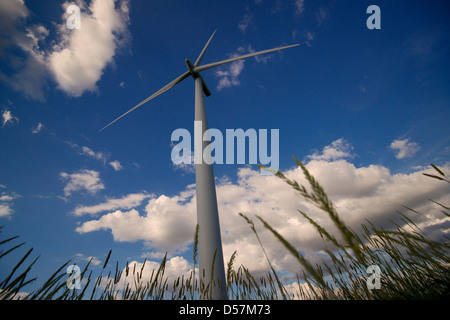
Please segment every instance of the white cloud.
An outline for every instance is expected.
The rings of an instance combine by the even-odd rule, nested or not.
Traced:
[[[83,169],[78,172],[70,174],[63,172],[60,173],[60,176],[63,181],[68,181],[66,185],[63,190],[66,197],[77,191],[87,191],[91,194],[95,194],[99,191],[105,188],[99,176],[99,172],[92,170]]]
[[[0,1],[0,28],[3,32],[0,36],[0,55],[13,70],[14,72],[11,76],[0,72],[0,79],[9,84],[14,90],[23,92],[26,97],[30,97],[44,102],[44,90],[46,86],[46,82],[45,77],[47,73],[45,66],[45,56],[40,49],[39,43],[47,37],[50,32],[43,26],[38,24],[29,26],[24,26],[25,19],[31,14],[23,1],[20,0]],[[14,47],[20,48],[26,55],[19,55],[14,51]]]
[[[244,69],[245,60],[238,60],[219,68],[215,71],[215,75],[219,80],[217,87],[218,90],[222,90],[222,89],[240,85],[239,77]],[[248,47],[241,46],[237,48],[235,52],[229,55],[230,58],[236,57],[247,53],[251,53],[256,52],[251,45],[246,46]],[[273,54],[264,54],[253,57],[257,63],[267,64],[275,55]]]
[[[244,60],[238,60],[226,65],[225,67],[220,68],[215,71],[215,76],[220,79],[217,88],[219,90],[233,86],[237,86],[240,84],[239,77],[243,70],[244,66]],[[230,58],[236,57],[242,55],[247,50],[243,47],[238,47],[237,52],[230,55]]]
[[[350,143],[349,143],[342,138],[334,141],[329,145],[324,147],[320,155],[317,151],[313,154],[306,157],[312,160],[327,160],[325,161],[347,158],[351,158],[354,156],[350,153],[353,148]]]
[[[101,78],[104,69],[108,64],[112,63],[117,47],[122,44],[127,35],[127,27],[129,19],[128,14],[128,1],[100,0],[93,0],[88,8],[82,8],[81,15],[81,29],[73,31],[68,29],[65,24],[67,13],[64,14],[64,23],[59,26],[58,32],[61,37],[61,42],[54,47],[54,51],[48,56],[48,66],[60,88],[69,95],[74,96],[79,96],[86,91],[97,91],[96,83]],[[67,7],[68,3],[64,3],[63,8]]]
[[[15,211],[11,208],[12,204],[11,201],[22,197],[22,196],[14,192],[10,194],[6,193],[7,192],[2,192],[0,196],[0,218],[10,217],[14,212]],[[6,186],[0,185],[1,188],[6,188]]]
[[[0,204],[0,218],[8,217],[12,215],[15,212],[11,209],[9,204]]]
[[[11,111],[7,110],[4,110],[2,113],[2,118],[3,122],[2,127],[10,123],[13,124],[14,122],[17,123],[19,122],[19,119],[16,117],[12,115]]]
[[[100,152],[94,152],[93,150],[86,146],[82,146],[81,149],[80,153],[81,155],[85,155],[95,159],[98,160],[102,161],[105,165],[107,158],[107,157],[104,153]]]
[[[218,91],[224,88],[228,88],[233,86],[237,86],[241,83],[240,82],[238,78],[243,69],[244,65],[244,61],[242,60],[232,62],[228,67],[223,68],[226,70],[216,70],[215,75],[219,78],[219,82],[217,87]]]
[[[145,193],[140,193],[130,194],[121,198],[113,198],[107,199],[107,201],[103,203],[97,205],[91,206],[80,206],[75,209],[74,212],[75,215],[80,216],[86,214],[91,214],[91,215],[106,211],[110,211],[120,209],[129,209],[137,207],[141,205],[144,200],[154,196],[143,192]]]
[[[259,55],[254,57],[254,58],[257,63],[261,63],[266,64],[274,57],[274,54],[262,54],[264,55]],[[247,49],[248,52],[251,53],[256,52],[250,44]]]
[[[313,284],[311,284],[313,291],[311,288],[307,283],[300,283],[297,281],[292,283],[284,285],[284,287],[288,295],[291,299],[298,300],[312,299],[315,297],[315,293],[321,292],[319,288]]]
[[[419,143],[411,142],[406,137],[405,139],[399,140],[395,140],[390,144],[390,148],[395,151],[396,151],[396,155],[395,156],[397,159],[412,158],[420,149]]]
[[[118,210],[104,215],[99,219],[85,222],[75,230],[80,233],[84,233],[104,229],[110,229],[115,240],[121,242],[125,241],[130,242],[141,240],[146,241],[146,247],[153,248],[165,252],[183,251],[192,240],[195,227],[195,218],[196,214],[194,194],[195,190],[190,189],[170,198],[163,195],[157,198],[150,199],[144,210],[144,215],[140,215],[137,210],[124,211]]]
[[[29,12],[22,0],[12,0],[8,1],[4,1],[0,2],[0,26],[3,32],[0,35],[0,49],[2,50],[13,42],[13,39],[11,39],[12,34],[17,32],[15,24],[18,19],[22,19],[26,18],[29,14]]]
[[[49,30],[41,24],[26,25],[26,18],[32,14],[22,0],[0,1],[0,27],[2,31],[0,38],[0,53],[10,52],[5,57],[12,61],[6,61],[13,68],[13,74],[9,76],[0,71],[0,79],[8,83],[17,91],[23,92],[27,97],[45,102],[45,90],[48,86],[48,79],[53,78],[59,88],[69,95],[77,97],[88,91],[95,91],[106,66],[111,64],[118,48],[124,45],[129,40],[129,33],[128,29],[129,17],[128,0],[93,0],[88,7],[81,0],[75,3],[81,7],[81,30],[71,30],[67,28],[66,21],[69,15],[64,11],[70,3],[66,2],[62,5],[63,13],[61,24],[57,26],[56,37],[49,49],[43,50],[39,44],[46,41],[49,35]],[[17,47],[21,49],[25,55],[14,53]]]
[[[86,156],[93,159],[101,161],[105,166],[110,156],[108,153],[97,151],[95,151],[90,148],[86,146],[81,146],[81,147],[75,143],[70,142],[66,142],[70,147],[76,150],[79,155]],[[116,170],[114,171],[119,171],[123,169],[123,167],[118,160],[113,160],[115,161],[110,161],[109,164]]]
[[[15,199],[21,198],[21,195],[15,194],[17,193],[8,194],[4,192],[3,191],[0,197],[0,201],[11,201]]]
[[[184,155],[183,156],[183,162],[178,164],[172,163],[172,165],[175,170],[179,170],[183,172],[185,174],[190,174],[195,173],[194,153],[192,150],[189,156],[188,154]],[[171,147],[173,147],[173,141]]]
[[[119,161],[115,160],[116,161],[112,161],[108,163],[113,167],[115,171],[119,171],[123,169],[123,167],[120,163]]]
[[[43,25],[34,25],[33,26],[26,28],[25,38],[17,41],[19,46],[27,55],[23,62],[23,66],[11,77],[10,82],[14,90],[24,92],[27,97],[36,99],[42,102],[45,101],[45,90],[48,86],[47,82],[48,72],[45,59],[46,59],[45,53],[41,51],[39,44],[41,42],[48,36],[49,32]]]
[[[195,165],[192,159],[192,162],[189,164],[182,163],[178,164],[173,164],[173,168],[176,170],[180,170],[185,174],[191,174],[195,173]]]
[[[35,134],[39,133],[42,130],[44,126],[43,124],[39,122],[35,128],[32,128],[32,133]]]

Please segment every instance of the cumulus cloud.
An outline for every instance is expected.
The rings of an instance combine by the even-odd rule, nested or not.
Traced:
[[[25,26],[25,20],[31,14],[23,0],[12,0],[0,2],[0,27],[2,31],[0,38],[0,51],[2,59],[6,59],[9,71],[3,69],[0,73],[0,79],[9,84],[14,90],[23,92],[27,97],[42,101],[45,101],[44,90],[47,84],[46,77],[48,74],[45,65],[45,56],[40,47],[40,43],[49,35],[49,31],[45,27],[40,24]],[[18,55],[14,49],[19,48],[24,54]]]
[[[420,148],[419,144],[411,141],[408,140],[410,139],[404,138],[406,139],[399,140],[395,140],[390,144],[390,148],[396,152],[395,158],[396,157],[397,159],[412,158],[420,149]]]
[[[119,161],[115,160],[116,161],[112,161],[108,163],[113,167],[115,171],[119,171],[123,169],[123,167],[120,163]]]
[[[43,26],[38,24],[25,27],[24,23],[30,12],[22,0],[1,1],[0,4],[0,44],[0,59],[4,61],[6,67],[0,71],[0,79],[7,83],[14,89],[18,91],[22,91],[28,97],[32,97],[38,100],[44,101],[44,95],[43,90],[46,82],[41,80],[45,73],[45,68],[43,68],[43,56],[40,51],[39,42],[45,38],[48,34],[48,30]],[[18,56],[17,51],[11,50],[17,48],[25,54]]]
[[[334,141],[329,145],[324,147],[321,153],[315,152],[311,155],[307,156],[310,160],[325,160],[327,161],[340,159],[345,158],[353,158],[351,152],[353,148],[350,143],[342,138]]]
[[[0,196],[0,218],[10,217],[14,212],[15,211],[11,208],[12,206],[12,201],[16,199],[21,198],[22,196],[14,192],[10,193],[4,192],[2,192]],[[3,189],[7,187],[6,186],[0,185]]]
[[[254,215],[260,216],[310,259],[314,262],[324,258],[319,255],[324,245],[323,240],[312,226],[297,212],[298,208],[306,213],[338,238],[339,234],[326,214],[304,199],[283,181],[275,176],[263,176],[251,168],[240,168],[237,173],[237,182],[232,182],[228,179],[221,179],[217,186],[217,193],[223,245],[224,259],[228,260],[234,251],[238,252],[236,265],[243,264],[253,272],[264,273],[268,268],[267,262],[254,234],[238,213],[243,213],[253,220],[266,251],[276,269],[294,273],[299,272],[299,267],[295,260],[273,236],[259,224]],[[324,147],[321,154],[315,153],[307,158],[306,167],[315,178],[320,182],[334,203],[342,219],[356,231],[361,231],[361,224],[369,220],[378,225],[389,226],[389,219],[395,220],[397,216],[396,210],[402,209],[402,205],[406,205],[424,213],[413,217],[425,232],[439,230],[438,226],[450,222],[428,198],[443,203],[449,203],[448,186],[423,175],[428,169],[420,169],[408,174],[392,174],[388,168],[380,165],[357,167],[350,162],[352,146],[342,138]],[[151,198],[142,212],[134,208],[128,211],[122,210],[111,211],[96,219],[84,222],[75,230],[80,233],[110,229],[115,241],[143,241],[150,250],[161,252],[183,253],[192,242],[196,218],[196,199],[194,186],[188,186],[184,191],[177,195],[170,197],[163,195]],[[283,172],[287,177],[307,186],[302,170],[296,167]],[[443,171],[450,171],[450,166],[444,166]]]
[[[127,36],[127,27],[129,19],[128,14],[128,1],[100,0],[93,0],[89,7],[82,8],[81,13],[81,29],[77,30],[71,30],[66,27],[65,23],[59,26],[58,32],[61,38],[60,43],[54,47],[54,51],[48,56],[48,66],[54,77],[60,89],[72,96],[79,96],[86,91],[93,91],[97,90],[96,83],[101,78],[104,68],[112,62],[117,48],[124,40]],[[65,22],[67,18],[67,13],[65,13],[62,20]],[[65,3],[62,7],[66,8],[69,3]]]
[[[63,172],[60,173],[60,176],[63,181],[67,181],[67,183],[63,190],[66,197],[71,195],[73,192],[82,191],[87,191],[91,194],[95,194],[99,191],[105,188],[99,176],[99,172],[92,170],[83,169],[78,172],[70,174]]]
[[[14,38],[18,32],[16,25],[18,20],[26,18],[29,14],[29,11],[24,4],[23,0],[11,0],[9,1],[4,1],[0,2],[0,27],[2,31],[0,34],[0,49],[2,53],[6,48],[14,43]]]
[[[3,127],[8,124],[18,123],[19,121],[19,119],[13,115],[12,114],[10,110],[4,110],[2,113],[2,127]]]
[[[14,90],[25,92],[26,97],[35,99],[42,102],[45,102],[45,91],[48,86],[48,82],[47,79],[49,75],[46,64],[46,54],[40,49],[40,43],[48,36],[49,32],[43,25],[35,25],[28,28],[26,28],[25,39],[17,42],[20,47],[26,54],[21,67],[14,75],[12,75],[9,81]]]
[[[196,213],[195,200],[192,195],[196,192],[190,188],[176,196],[170,198],[163,195],[157,198],[153,197],[149,201],[144,210],[144,214],[140,215],[138,211],[134,209],[127,211],[118,210],[104,215],[99,219],[85,222],[75,230],[81,233],[90,232],[103,229],[110,229],[115,240],[121,242],[131,242],[141,240],[145,240],[147,248],[153,248],[165,252],[170,252],[183,251],[192,240],[195,225]]]
[[[144,192],[142,193],[138,193],[130,194],[121,198],[113,198],[107,199],[107,201],[103,203],[97,205],[91,206],[80,206],[75,209],[74,212],[75,215],[80,216],[85,214],[89,214],[93,215],[102,212],[115,210],[120,209],[125,209],[125,210],[137,207],[141,205],[144,200],[154,196]]]
[[[128,29],[129,17],[128,0],[93,0],[88,7],[81,0],[75,3],[81,7],[81,30],[71,30],[67,28],[66,21],[69,16],[65,11],[70,3],[66,2],[61,6],[64,11],[61,24],[56,25],[55,38],[50,40],[52,45],[43,48],[42,44],[49,41],[50,31],[42,24],[27,25],[26,19],[32,14],[22,0],[0,1],[0,27],[2,31],[0,38],[0,53],[9,52],[3,56],[10,60],[5,62],[12,67],[5,73],[0,71],[0,79],[10,84],[13,89],[24,93],[26,97],[45,102],[45,90],[48,86],[48,79],[54,80],[59,88],[69,95],[77,97],[88,91],[95,91],[106,66],[111,64],[118,48],[122,47],[129,40],[129,33]],[[21,50],[21,54],[17,54],[17,47]]]
[[[14,212],[11,208],[9,204],[1,204],[0,202],[0,218],[7,217],[11,216]]]

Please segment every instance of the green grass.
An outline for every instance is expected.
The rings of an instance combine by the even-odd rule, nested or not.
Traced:
[[[226,266],[227,290],[229,299],[240,300],[311,299],[450,299],[450,260],[449,255],[450,243],[447,236],[440,242],[435,241],[426,236],[411,219],[399,212],[403,225],[393,224],[391,229],[378,228],[369,221],[362,225],[362,233],[358,234],[348,227],[340,217],[335,207],[324,190],[301,162],[295,159],[297,164],[303,171],[309,186],[300,185],[295,181],[288,178],[278,171],[276,175],[297,191],[300,196],[314,204],[324,212],[340,232],[338,239],[321,226],[306,213],[299,210],[299,214],[310,223],[324,240],[325,246],[323,250],[329,258],[327,263],[315,265],[309,261],[287,240],[261,217],[257,216],[259,221],[293,256],[298,263],[297,281],[300,287],[294,292],[288,291],[281,281],[267,254],[256,230],[254,222],[242,213],[243,223],[247,223],[255,235],[268,262],[270,268],[265,275],[256,279],[245,266],[235,266],[237,251],[232,255]],[[165,275],[166,255],[163,259],[158,269],[153,270],[149,278],[143,278],[144,263],[140,269],[132,268],[127,263],[125,268],[120,269],[117,261],[114,268],[106,274],[111,253],[109,252],[101,271],[97,277],[93,277],[90,262],[81,270],[82,288],[78,290],[68,290],[66,269],[70,264],[69,260],[52,274],[41,287],[31,292],[26,292],[29,285],[38,279],[31,277],[31,271],[39,257],[30,262],[30,256],[33,249],[29,249],[0,283],[0,299],[63,300],[89,299],[94,300],[122,299],[129,300],[190,299],[209,298],[212,284],[199,283],[196,266],[197,262],[198,226],[194,234],[193,258],[194,267],[188,276],[181,276],[169,283]],[[0,259],[20,249],[25,243],[14,244],[18,236],[0,241]],[[373,265],[381,268],[380,289],[369,289],[367,283],[367,268]],[[436,166],[432,165],[437,174],[424,174],[429,177],[450,184],[448,177]],[[450,217],[449,207],[431,200],[439,206],[443,215]],[[414,209],[404,207],[409,211],[417,213]],[[121,281],[125,277],[127,282]]]

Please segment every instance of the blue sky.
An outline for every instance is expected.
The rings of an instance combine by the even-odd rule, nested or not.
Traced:
[[[192,267],[191,248],[195,219],[195,176],[191,167],[176,167],[171,161],[171,133],[178,128],[194,129],[194,82],[188,79],[99,133],[101,128],[185,71],[185,59],[195,60],[213,31],[217,32],[203,60],[204,64],[255,51],[297,43],[301,46],[209,70],[202,74],[213,93],[206,101],[209,126],[220,129],[280,129],[280,170],[302,182],[302,175],[295,167],[292,155],[303,160],[329,193],[350,225],[357,226],[367,217],[383,224],[403,203],[429,212],[431,221],[419,220],[429,232],[436,232],[436,226],[449,224],[426,199],[448,201],[448,188],[422,176],[433,162],[449,172],[450,136],[448,6],[445,1],[313,1],[309,0],[191,1],[96,0],[76,3],[81,7],[81,30],[69,30],[66,26],[65,8],[72,2],[7,0],[0,3],[0,164],[0,225],[5,225],[1,238],[18,234],[41,255],[35,272],[45,278],[69,258],[82,264],[87,257],[95,257],[98,269],[111,248],[113,261],[158,261],[167,250],[175,271],[184,272]],[[262,177],[255,166],[237,165],[215,165],[225,260],[236,250],[241,263],[258,273],[267,267],[251,232],[237,214],[241,212],[269,217],[280,230],[312,258],[320,250],[321,240],[295,212],[297,208],[315,210],[273,177]],[[295,272],[295,263],[262,228],[262,237],[277,269]],[[373,3],[381,8],[381,30],[368,30],[366,8]],[[0,274],[4,274],[13,260],[1,261]]]

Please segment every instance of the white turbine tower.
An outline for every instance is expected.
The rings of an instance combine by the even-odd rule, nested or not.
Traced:
[[[195,161],[196,181],[197,211],[197,222],[199,227],[198,244],[199,271],[200,275],[201,283],[212,285],[209,298],[214,299],[226,299],[227,295],[219,220],[215,185],[213,168],[212,164],[208,164],[202,159],[203,151],[208,144],[203,138],[201,150],[194,149],[194,158],[203,160]],[[201,75],[200,72],[235,61],[271,52],[298,46],[297,44],[270,49],[252,53],[200,66],[199,65],[215,33],[215,30],[193,65],[188,59],[185,60],[188,70],[184,73],[138,104],[100,130],[101,131],[126,115],[152,99],[167,91],[190,76],[195,80],[195,121],[201,121],[202,127],[201,138],[203,136],[208,127],[203,93],[208,97],[211,93]]]

